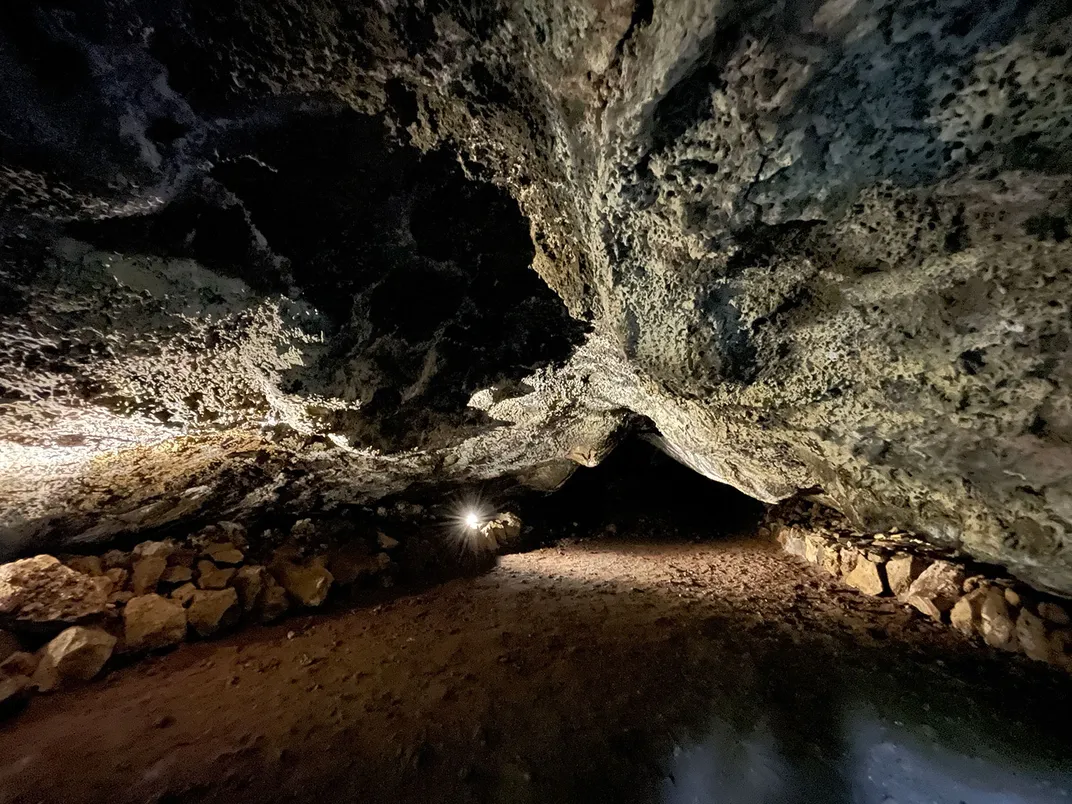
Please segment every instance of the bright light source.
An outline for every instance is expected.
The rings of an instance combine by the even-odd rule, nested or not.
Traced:
[[[477,530],[481,525],[481,517],[474,511],[468,511],[465,516],[465,524],[470,529]]]

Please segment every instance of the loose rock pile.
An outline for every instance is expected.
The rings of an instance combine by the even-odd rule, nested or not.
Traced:
[[[114,656],[143,653],[170,647],[190,638],[207,638],[243,623],[270,623],[294,608],[320,608],[334,591],[353,585],[391,586],[399,565],[392,557],[402,542],[379,532],[370,540],[350,540],[333,547],[323,543],[311,548],[317,534],[309,519],[294,524],[289,538],[260,564],[249,557],[245,528],[232,522],[220,522],[197,533],[183,543],[171,540],[142,542],[131,551],[111,550],[99,556],[35,556],[0,566],[0,709],[9,710],[33,692],[50,692],[72,682],[85,682],[97,676]],[[511,515],[501,527],[517,525],[521,522]]]
[[[969,567],[903,534],[892,533],[866,537],[859,534],[848,535],[822,525],[789,525],[780,523],[773,526],[780,546],[787,552],[820,567],[861,592],[874,596],[892,596],[936,621],[949,624],[970,636],[980,636],[988,645],[1050,663],[1072,672],[1072,619],[1066,605],[1020,585],[1011,579],[990,577],[970,572]]]

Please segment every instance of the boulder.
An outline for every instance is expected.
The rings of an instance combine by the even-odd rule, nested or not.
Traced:
[[[265,567],[257,565],[249,565],[238,568],[231,582],[237,592],[240,604],[243,610],[248,613],[253,611],[267,583],[268,574]]]
[[[170,595],[171,599],[175,600],[184,606],[188,606],[194,595],[198,590],[194,584],[190,583],[186,583],[172,591]]]
[[[883,566],[865,555],[858,555],[856,561],[851,570],[843,575],[844,582],[862,592],[872,596],[880,596],[886,592]]]
[[[980,610],[980,632],[988,645],[1010,651],[1018,650],[1018,644],[1015,624],[1012,618],[1003,590],[993,587],[988,587],[985,592]]]
[[[804,536],[805,546],[805,559],[810,563],[818,565],[822,564],[826,548],[830,541],[825,536],[812,532],[814,533],[808,533]]]
[[[941,621],[943,613],[950,611],[961,596],[961,589],[965,576],[963,568],[958,565],[944,561],[936,561],[924,570],[912,583],[905,598],[905,602],[933,619]]]
[[[1016,620],[1015,631],[1016,637],[1020,650],[1032,659],[1046,662],[1050,662],[1050,644],[1044,620],[1026,609],[1021,609]]]
[[[977,587],[959,599],[950,612],[950,623],[958,630],[967,635],[971,635],[979,632],[981,624],[981,607],[987,592],[986,587]]]
[[[290,609],[290,602],[286,590],[269,574],[265,579],[265,586],[257,602],[255,612],[260,622],[265,623],[273,622],[283,616]]]
[[[130,574],[128,570],[120,567],[114,567],[105,571],[104,576],[110,579],[113,585],[113,591],[124,589]]]
[[[907,554],[901,554],[890,559],[885,566],[887,581],[892,594],[903,600],[907,594],[913,582],[920,576],[927,566],[927,562],[915,555]]]
[[[190,583],[193,578],[193,570],[186,566],[176,565],[165,568],[160,578],[160,582],[172,585]]]
[[[829,543],[824,546],[821,551],[821,556],[820,565],[826,572],[835,577],[842,573],[843,550],[835,543]],[[848,555],[850,561],[855,561],[855,552]]]
[[[129,570],[131,561],[131,553],[114,549],[106,552],[101,556],[103,568],[107,571],[115,568]]]
[[[226,588],[235,574],[235,568],[218,568],[213,562],[206,560],[198,561],[197,568],[198,574],[197,585],[202,589],[213,589],[217,590]]]
[[[396,549],[400,546],[399,540],[393,538],[382,532],[377,532],[377,543],[380,549],[388,551]]]
[[[139,558],[159,557],[165,560],[173,554],[177,548],[176,543],[170,540],[163,541],[146,541],[139,544],[133,549],[133,557],[135,561]]]
[[[195,590],[192,594],[186,610],[187,623],[199,635],[203,637],[209,636],[236,623],[240,614],[238,593],[233,587],[221,590]]]
[[[123,609],[125,645],[128,650],[141,651],[158,649],[179,643],[185,638],[187,629],[186,611],[182,604],[173,600],[169,600],[154,594],[132,598]]]
[[[215,542],[206,546],[203,551],[202,555],[210,559],[217,565],[236,565],[241,564],[244,560],[244,554],[232,544],[228,542]]]
[[[1037,610],[1040,617],[1049,622],[1055,625],[1064,626],[1068,625],[1072,622],[1066,609],[1057,603],[1047,601],[1039,604]]]
[[[31,677],[34,675],[40,662],[40,657],[36,654],[23,651],[17,651],[9,656],[2,662],[0,662],[0,675],[20,675]]]
[[[14,627],[55,626],[78,623],[105,613],[107,604],[107,594],[94,578],[66,567],[51,555],[39,555],[0,566],[0,616]]]
[[[314,560],[300,564],[289,561],[281,561],[272,565],[270,571],[292,600],[299,605],[313,607],[320,606],[326,599],[334,579],[332,574],[318,561]]]
[[[790,555],[801,558],[806,558],[806,547],[803,533],[799,529],[789,526],[783,526],[778,528],[777,539],[784,552]]]
[[[32,685],[42,692],[52,691],[65,681],[87,681],[97,676],[113,653],[117,642],[116,638],[102,629],[75,626],[65,630],[51,641],[42,649],[40,662],[32,678]]]
[[[490,545],[497,549],[503,548],[519,539],[522,525],[521,521],[515,514],[509,512],[496,515],[481,527],[481,532]]]
[[[329,557],[328,566],[334,582],[344,586],[354,583],[362,578],[372,576],[380,572],[383,568],[378,558],[372,554],[363,542],[354,541],[345,543],[332,551]]]
[[[135,554],[131,578],[132,588],[135,595],[144,595],[155,591],[164,571],[167,567],[167,560],[165,556],[155,554],[140,556]],[[159,543],[147,543],[151,544],[161,544]]]
[[[1020,593],[1010,587],[1006,587],[1004,590],[1004,594],[1007,602],[1011,607],[1016,608],[1020,607],[1023,603]]]
[[[104,574],[103,562],[101,558],[97,556],[71,556],[64,561],[65,565],[77,572],[92,576],[99,576]]]

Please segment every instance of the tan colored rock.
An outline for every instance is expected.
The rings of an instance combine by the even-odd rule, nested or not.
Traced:
[[[514,513],[506,512],[495,516],[481,527],[481,531],[487,541],[497,549],[505,547],[517,541],[520,537],[522,522]]]
[[[1020,610],[1016,620],[1015,633],[1020,650],[1030,658],[1039,661],[1049,662],[1051,658],[1050,653],[1050,644],[1044,620],[1025,608]]]
[[[51,641],[42,649],[40,662],[32,678],[32,683],[40,692],[48,692],[57,688],[63,681],[87,681],[97,676],[113,653],[117,641],[115,637],[100,628],[90,628],[75,626],[65,630]]]
[[[127,649],[134,651],[153,650],[176,644],[185,639],[187,627],[185,610],[181,603],[152,594],[133,598],[128,602],[123,611],[125,643]]]
[[[986,589],[977,587],[959,599],[950,612],[950,624],[966,635],[972,635],[980,631],[981,623],[981,607],[986,594]]]
[[[900,554],[887,561],[885,567],[887,580],[891,593],[901,599],[905,598],[912,584],[922,573],[927,567],[927,563],[919,557],[911,554]]]
[[[165,556],[154,554],[143,556],[136,556],[134,559],[131,582],[135,596],[142,595],[155,591],[164,571],[167,567],[167,560]],[[147,543],[151,544],[161,544],[159,543]]]
[[[231,543],[216,542],[206,546],[202,554],[213,561],[216,565],[236,565],[241,564],[244,560],[244,554]]]
[[[332,574],[320,563],[314,560],[301,564],[288,561],[281,561],[270,567],[270,571],[294,602],[300,605],[313,607],[320,606],[326,599],[334,579]]]
[[[953,563],[942,561],[935,561],[921,573],[911,585],[904,601],[933,619],[940,621],[944,613],[950,611],[959,599],[964,578],[963,568]]]
[[[187,609],[187,623],[200,636],[209,636],[236,623],[240,613],[238,594],[233,587],[221,590],[197,590],[193,592]]]
[[[178,565],[174,566],[169,566],[165,568],[160,578],[160,582],[172,585],[190,583],[193,579],[193,570],[189,567]]]
[[[1040,617],[1055,625],[1062,626],[1069,625],[1072,621],[1066,609],[1056,603],[1046,601],[1039,604],[1037,610]]]
[[[980,632],[988,645],[1010,651],[1018,650],[1018,644],[1015,624],[1011,617],[1010,610],[1003,591],[999,588],[990,587],[986,589],[980,611]]]
[[[202,560],[197,563],[198,576],[197,583],[200,588],[217,590],[226,588],[235,574],[235,568],[217,568],[212,561]]]
[[[842,575],[845,583],[868,595],[879,596],[886,592],[883,567],[868,556],[859,555],[851,571]]]
[[[290,533],[293,538],[302,541],[309,541],[316,537],[316,532],[315,527],[310,519],[300,519],[292,527]]]
[[[17,651],[9,656],[2,662],[0,662],[0,676],[7,675],[7,676],[18,675],[32,677],[36,671],[40,661],[40,657],[36,654],[23,651]]]
[[[70,556],[64,563],[71,569],[77,572],[92,576],[100,576],[104,574],[103,564],[101,558],[97,556]]]
[[[273,622],[283,616],[290,609],[290,602],[285,589],[269,574],[266,578],[266,584],[257,602],[256,611],[259,620],[263,623]]]
[[[248,565],[238,569],[235,574],[232,583],[237,592],[242,609],[248,613],[253,611],[256,607],[259,599],[267,583],[268,575],[266,567],[256,565]]]
[[[184,606],[187,606],[193,598],[194,594],[199,591],[193,583],[186,583],[172,591],[170,595],[171,599],[175,600]]]
[[[0,615],[13,625],[58,624],[73,624],[104,613],[107,605],[107,596],[94,578],[70,569],[48,554],[0,565]]]
[[[378,558],[371,554],[364,543],[355,541],[346,543],[332,551],[328,563],[329,569],[335,583],[344,586],[354,583],[363,578],[372,576],[383,570]]]
[[[139,544],[133,549],[133,559],[156,557],[166,559],[172,555],[177,548],[176,543],[170,540],[162,541],[146,541]]]
[[[123,590],[129,578],[129,570],[118,567],[114,567],[105,571],[104,576],[110,579],[113,585],[113,591]]]
[[[111,569],[119,568],[120,569],[129,570],[131,563],[131,554],[127,552],[118,550],[109,550],[102,555],[102,564],[106,572]]]
[[[1007,603],[1012,607],[1018,607],[1022,605],[1022,600],[1020,594],[1012,588],[1007,587],[1004,589],[1004,593]]]
[[[110,603],[118,605],[124,605],[135,596],[133,592],[124,590],[124,591],[113,592],[108,599]]]
[[[826,537],[815,533],[808,533],[804,536],[805,546],[805,559],[810,563],[817,565],[822,564],[829,541]]]
[[[377,543],[380,549],[388,551],[396,549],[400,546],[400,542],[382,532],[377,532]]]

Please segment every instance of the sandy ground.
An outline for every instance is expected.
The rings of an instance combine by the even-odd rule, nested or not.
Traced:
[[[646,537],[587,540],[503,558],[495,570],[371,607],[306,616],[197,644],[113,672],[103,681],[34,701],[26,711],[0,728],[0,802],[583,802],[1052,802],[1072,801],[1070,679],[1023,658],[998,656],[887,602],[867,598],[838,585],[756,537],[665,541]]]

